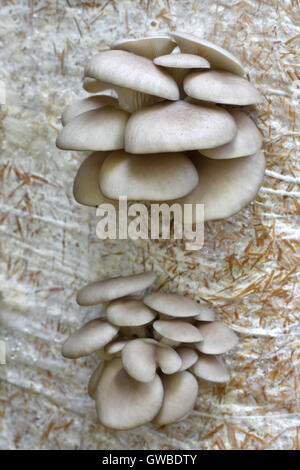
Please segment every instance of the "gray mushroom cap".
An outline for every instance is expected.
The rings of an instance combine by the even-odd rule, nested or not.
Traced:
[[[198,360],[191,369],[195,376],[205,380],[214,382],[219,383],[227,383],[230,379],[230,375],[225,363],[223,359],[219,357],[211,355],[200,354]]]
[[[138,299],[124,298],[126,299],[118,299],[111,302],[108,306],[106,310],[106,315],[109,322],[115,325],[120,326],[137,326],[146,324],[152,321],[155,317],[156,313],[145,305],[142,300]]]
[[[76,358],[88,355],[98,350],[107,344],[117,335],[118,331],[117,327],[99,319],[95,319],[88,322],[68,338],[63,345],[62,350],[63,356],[69,358]]]
[[[209,104],[200,105],[180,100],[172,103],[167,102],[159,103],[147,108],[142,109],[131,115],[127,123],[125,134],[125,151],[135,154],[140,153],[142,154],[166,152],[178,152],[219,146],[229,142],[235,137],[237,130],[235,121],[231,115],[225,109]]]
[[[87,285],[80,290],[77,295],[77,303],[80,305],[86,306],[99,304],[103,302],[109,301],[132,294],[145,289],[151,285],[155,281],[156,277],[155,273],[153,271],[143,272],[144,273],[129,276],[119,277],[94,282]]]
[[[118,107],[118,103],[117,99],[113,98],[112,96],[104,95],[95,95],[75,102],[66,107],[61,117],[62,124],[64,126],[73,119],[79,115],[83,113],[94,109],[98,109],[102,107],[107,106]]]
[[[122,361],[117,358],[112,360],[107,364],[102,373],[97,387],[96,398],[96,405],[99,421],[106,427],[120,430],[131,429],[151,421],[157,414],[161,407],[163,399],[164,392],[161,380],[157,374],[151,383],[144,383],[138,382],[130,377],[123,368]]]
[[[202,335],[198,328],[191,324],[187,322],[179,320],[157,320],[153,323],[153,327],[157,333],[159,333],[162,337],[176,342],[191,343],[197,342],[202,340]]]
[[[198,304],[201,310],[201,312],[193,319],[200,321],[214,321],[215,319],[215,314],[213,310],[211,308],[204,304],[202,303],[200,303]]]
[[[185,69],[202,68],[206,69],[211,67],[208,61],[201,56],[190,54],[176,53],[165,55],[158,57],[153,60],[154,64],[162,67],[171,68]]]
[[[261,101],[261,96],[252,84],[246,79],[226,71],[216,70],[208,70],[210,71],[198,72],[193,72],[189,74],[184,78],[183,87],[186,94],[195,99],[217,103],[243,106],[247,105],[256,104]]]
[[[152,36],[135,39],[124,39],[116,42],[111,45],[111,49],[115,49],[124,50],[147,58],[152,60],[158,56],[168,54],[175,48],[176,44],[169,36],[159,35],[161,36]]]
[[[154,292],[156,293],[151,293],[145,296],[143,302],[151,308],[163,314],[167,315],[171,317],[195,317],[202,314],[203,308],[201,304],[199,304],[194,300],[184,296],[174,293],[170,293]]]
[[[244,70],[239,60],[232,54],[223,48],[209,41],[200,38],[191,34],[176,32],[170,35],[175,39],[180,48],[183,53],[189,53],[199,55],[207,59],[210,64],[212,69],[220,69],[229,71],[238,75],[244,75]]]
[[[178,421],[186,417],[193,409],[197,398],[198,390],[198,383],[194,376],[189,371],[182,371],[169,376],[163,376],[164,397],[162,406],[158,414],[153,421],[155,424],[162,425],[170,424]]]
[[[196,344],[196,348],[201,352],[207,354],[211,354],[215,355],[222,354],[226,352],[235,347],[238,343],[238,338],[234,331],[227,326],[220,322],[211,322],[207,323],[204,323],[197,327],[203,337],[202,341]]]

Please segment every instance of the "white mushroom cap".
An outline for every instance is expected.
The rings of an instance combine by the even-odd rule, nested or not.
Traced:
[[[227,326],[220,322],[212,322],[208,323],[204,323],[197,327],[199,331],[203,337],[203,340],[195,345],[198,350],[203,353],[208,354],[222,354],[228,351],[234,347],[238,344],[238,338],[234,331]]]
[[[143,300],[146,305],[155,310],[163,314],[167,315],[171,317],[193,317],[201,314],[203,310],[202,304],[198,304],[196,301],[178,294],[172,293],[166,293],[157,292],[146,295]]]
[[[224,383],[230,381],[230,375],[225,363],[223,359],[219,357],[209,355],[201,354],[197,362],[193,366],[191,370],[195,375],[197,377],[210,381],[218,383]]]
[[[128,343],[129,339],[125,339],[117,338],[116,340],[112,341],[108,344],[105,346],[104,351],[107,354],[111,356],[121,353],[122,350],[127,343]]]
[[[121,359],[112,359],[106,366],[100,378],[97,389],[96,406],[99,420],[104,426],[115,429],[130,429],[146,423],[152,420],[158,412],[161,407],[164,393],[161,380],[156,374],[153,381],[147,384],[136,381],[129,376],[123,368]]]
[[[185,93],[189,96],[198,100],[202,100],[217,103],[244,106],[259,103],[261,100],[261,95],[249,81],[243,78],[226,71],[216,70],[208,70],[210,71],[198,72],[194,72],[187,75],[184,79],[183,86]]]
[[[108,83],[88,77],[85,77],[83,83],[83,87],[87,92],[92,93],[98,93],[104,91],[111,90],[111,85]]]
[[[201,149],[201,153],[209,158],[218,159],[230,159],[250,155],[256,153],[261,148],[262,142],[262,137],[258,129],[253,121],[248,114],[238,109],[233,109],[229,111],[235,119],[237,127],[237,133],[235,137],[231,142],[216,148],[208,149]]]
[[[198,304],[201,310],[201,312],[193,319],[200,321],[214,321],[215,319],[215,314],[213,310],[205,304],[201,303],[202,304]]]
[[[193,375],[187,371],[183,371],[172,375],[163,377],[164,397],[162,406],[158,414],[153,421],[155,424],[162,425],[170,424],[180,420],[188,416],[193,409],[198,395],[198,385],[197,381]]]
[[[154,312],[144,304],[142,300],[136,299],[125,298],[112,301],[108,306],[106,312],[106,316],[108,320],[111,323],[118,326],[137,326],[146,324],[152,321],[155,317],[156,313]]]
[[[196,170],[190,159],[182,153],[169,153],[165,155],[157,154],[144,156],[138,155],[131,155],[123,151],[118,151],[110,154],[104,162],[101,168],[99,176],[99,184],[102,192],[108,197],[112,199],[116,199],[125,194],[129,200],[142,200],[163,201],[175,199],[179,198],[191,192],[196,186],[198,182],[198,175]]]
[[[81,204],[89,206],[97,206],[103,203],[115,204],[115,202],[108,199],[102,194],[99,185],[99,173],[103,162],[110,152],[94,152],[85,159],[81,164],[74,179],[73,188],[73,194],[76,201]]]
[[[176,372],[180,369],[182,363],[180,357],[175,350],[168,346],[157,342],[151,339],[135,339],[128,342],[122,350],[122,360],[124,368],[131,377],[138,381],[147,383],[153,381],[156,373],[156,368],[160,367],[165,374],[172,374]]]
[[[96,398],[96,392],[99,381],[105,366],[107,365],[107,361],[102,360],[97,367],[93,372],[89,380],[88,385],[88,393],[91,398],[95,400]]]
[[[180,200],[181,204],[204,204],[204,221],[222,219],[234,215],[253,200],[263,183],[265,168],[265,159],[262,151],[258,151],[256,154],[240,158],[219,160],[215,160],[200,156],[193,160],[199,175],[199,182],[197,186],[191,193]],[[186,223],[198,223],[202,221],[193,217],[190,221],[186,220]]]
[[[77,303],[84,306],[95,305],[103,302],[112,300],[132,294],[145,289],[151,285],[155,281],[156,277],[155,273],[153,271],[143,272],[144,273],[128,276],[111,278],[106,280],[93,282],[87,285],[80,290],[77,295]]]
[[[161,97],[170,100],[176,100],[180,97],[178,87],[174,79],[169,75],[154,65],[152,61],[146,58],[129,52],[118,50],[110,50],[99,53],[90,60],[85,70],[85,75],[111,84],[118,87],[123,87],[132,90]]]
[[[81,114],[70,121],[62,130],[58,136],[56,142],[57,147],[62,149],[81,150],[113,150],[123,148],[124,144],[124,133],[129,114],[121,109],[116,109],[112,107],[106,106],[101,108],[95,109]]]
[[[139,110],[130,117],[127,124],[125,132],[125,151],[132,153],[182,152],[181,151],[215,147],[229,142],[235,137],[237,130],[235,121],[231,115],[225,109],[209,104],[200,105],[180,100],[173,103],[166,102],[156,104],[150,107]]]
[[[75,358],[88,355],[98,350],[107,344],[117,335],[118,331],[117,327],[99,319],[94,319],[87,323],[68,338],[62,347],[62,353],[64,357],[71,358]]]
[[[166,338],[176,342],[182,342],[186,343],[191,342],[197,342],[202,340],[202,336],[198,328],[191,324],[184,321],[176,320],[157,320],[153,323],[153,327],[157,333],[158,333],[164,338]]]
[[[95,95],[84,99],[77,101],[66,107],[62,115],[61,119],[63,126],[64,126],[73,119],[79,115],[83,113],[91,110],[100,108],[106,106],[118,107],[118,103],[117,99],[113,98],[112,96],[100,95]]]
[[[199,355],[194,349],[187,347],[181,346],[176,349],[176,351],[179,355],[182,361],[182,364],[180,370],[181,371],[188,369],[196,363],[198,359]]]
[[[165,55],[155,58],[153,62],[157,65],[162,67],[183,69],[202,68],[210,68],[209,62],[204,58],[197,55],[180,53],[172,54]]]
[[[239,60],[229,52],[223,48],[206,40],[202,39],[190,34],[176,32],[170,34],[176,41],[183,53],[189,53],[199,55],[207,59],[213,69],[220,69],[229,71],[238,75],[244,75],[244,70]]]
[[[156,36],[146,37],[135,39],[129,39],[121,40],[116,42],[111,45],[111,49],[115,49],[124,50],[147,58],[151,60],[160,55],[168,54],[175,48],[176,44],[169,36],[160,35],[162,36]]]

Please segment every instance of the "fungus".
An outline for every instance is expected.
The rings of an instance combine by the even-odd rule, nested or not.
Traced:
[[[144,303],[151,308],[159,312],[167,315],[171,317],[195,317],[202,314],[203,309],[203,305],[199,304],[192,299],[180,295],[175,293],[167,293],[155,292],[150,294],[149,294],[144,297]]]
[[[230,375],[225,363],[223,359],[219,357],[211,355],[200,354],[198,359],[192,367],[191,370],[196,377],[209,381],[217,383],[227,383],[230,379]]]
[[[106,315],[108,320],[113,324],[117,326],[138,326],[146,324],[150,322],[155,318],[156,314],[142,302],[142,300],[138,299],[122,298],[124,299],[112,301],[108,306],[106,310]]]
[[[147,58],[151,60],[155,59],[158,56],[169,54],[176,47],[176,43],[168,36],[161,35],[159,36],[154,36],[146,37],[135,39],[125,39],[116,42],[111,45],[111,49],[124,50]]]
[[[82,113],[107,106],[118,107],[118,103],[117,99],[107,95],[94,95],[96,96],[91,96],[82,100],[77,101],[66,107],[62,115],[61,119],[63,126],[64,126],[73,119]]]

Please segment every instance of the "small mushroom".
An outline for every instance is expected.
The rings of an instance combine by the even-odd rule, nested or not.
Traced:
[[[162,337],[175,342],[192,343],[202,341],[202,335],[197,327],[187,322],[179,320],[170,320],[172,321],[164,320],[157,320],[153,323],[153,327],[157,333],[159,333]]]
[[[198,304],[201,310],[201,312],[193,319],[200,321],[214,321],[215,319],[215,314],[213,310],[206,305],[202,303],[200,304]]]
[[[232,73],[218,70],[209,70],[211,71],[195,72],[189,74],[184,78],[183,87],[186,94],[194,99],[207,101],[215,103],[244,106],[259,103],[261,100],[261,96],[252,84],[247,80]]]
[[[124,50],[147,58],[151,60],[161,55],[168,54],[175,48],[176,44],[169,36],[160,35],[162,36],[156,36],[146,37],[135,39],[125,39],[116,42],[111,45],[111,49]]]
[[[96,398],[96,404],[97,412],[100,423],[109,428],[122,430],[131,429],[151,421],[158,413],[162,405],[164,392],[162,382],[158,375],[155,375],[154,380],[148,383],[144,383],[138,382],[130,377],[123,368],[122,361],[117,358],[109,361],[102,373],[97,387]]]
[[[88,355],[98,350],[107,344],[117,335],[118,331],[117,327],[99,319],[94,319],[87,323],[68,338],[62,347],[62,353],[64,357],[71,358],[76,358]]]
[[[191,54],[200,55],[208,60],[212,69],[219,69],[228,71],[241,76],[244,75],[244,70],[239,60],[229,52],[223,48],[209,41],[197,37],[191,34],[176,32],[170,35],[175,39],[180,48],[181,52]]]
[[[61,149],[76,150],[102,150],[100,151],[120,149],[124,147],[124,133],[129,114],[125,111],[108,106],[85,112],[72,119],[62,130],[58,136],[56,142],[57,147]]]
[[[145,304],[154,310],[163,314],[167,315],[171,317],[195,317],[202,314],[204,306],[189,298],[175,293],[166,293],[157,292],[146,295],[143,300]]]
[[[112,301],[108,306],[106,310],[107,319],[113,324],[119,326],[137,326],[144,325],[150,322],[155,318],[156,314],[149,308],[139,299],[134,299],[126,298]]]
[[[164,397],[162,406],[158,414],[153,421],[155,424],[164,425],[173,423],[183,419],[189,415],[193,409],[198,395],[198,383],[194,376],[189,371],[182,371],[169,376],[163,376]]]
[[[115,93],[113,89],[112,91],[111,85],[105,82],[88,77],[85,77],[83,83],[83,89],[89,93],[98,93],[106,91],[110,90],[108,91]]]
[[[149,271],[138,274],[129,276],[119,277],[94,282],[87,285],[80,290],[77,295],[77,303],[80,305],[87,306],[99,304],[103,302],[109,301],[132,294],[145,289],[151,285],[155,281],[156,277],[155,273],[153,271]]]
[[[135,154],[138,153],[142,154],[166,152],[178,152],[219,146],[229,142],[235,137],[237,130],[236,124],[234,118],[225,109],[209,104],[204,104],[200,105],[181,100],[174,102],[169,102],[159,103],[147,108],[142,109],[131,115],[127,123],[125,134],[125,151]]]
[[[195,347],[201,352],[207,354],[222,354],[228,351],[236,346],[238,342],[238,338],[236,334],[227,326],[220,322],[211,322],[207,323],[201,324],[197,327],[199,331],[203,337],[202,341],[195,344]]]
[[[105,366],[106,366],[107,362],[107,361],[102,360],[97,367],[93,372],[89,380],[88,385],[88,393],[91,398],[95,400],[96,398],[96,392],[99,381]]]
[[[235,119],[237,126],[237,133],[234,139],[230,142],[222,146],[210,149],[201,149],[201,154],[213,159],[228,159],[246,156],[249,155],[254,154],[261,148],[262,142],[262,137],[258,129],[253,121],[248,114],[238,109],[233,109],[229,111]]]
[[[180,369],[182,363],[180,357],[175,350],[152,339],[135,339],[128,342],[122,351],[122,360],[124,368],[131,377],[140,382],[150,383],[154,379],[156,372],[156,368],[160,367],[165,374],[172,374],[176,372]]]
[[[182,371],[188,369],[196,363],[198,359],[199,355],[195,350],[189,347],[179,346],[181,347],[176,348],[176,351],[179,355],[181,359],[182,363],[181,367],[180,367],[179,371]]]
[[[129,339],[124,339],[118,338],[106,345],[104,349],[105,353],[111,356],[113,356],[117,354],[121,354],[121,352],[122,350],[129,341]]]
[[[198,171],[199,178],[199,182],[196,188],[188,195],[178,201],[182,204],[204,204],[204,220],[207,221],[221,219],[229,217],[235,214],[250,203],[255,197],[263,183],[265,168],[265,159],[262,151],[258,151],[256,154],[240,158],[217,160],[210,159],[202,156],[196,157],[193,161]],[[191,219],[186,218],[186,224],[190,224],[203,222],[193,215]]]
[[[77,101],[66,107],[61,117],[62,124],[64,126],[73,119],[82,113],[107,106],[118,107],[118,100],[110,96],[104,95],[95,95],[84,99]]]
[[[145,156],[137,155],[131,155],[123,151],[118,151],[110,154],[105,160],[101,168],[99,176],[99,183],[102,193],[106,196],[112,199],[118,199],[121,195],[126,195],[128,200],[142,200],[165,201],[179,198],[191,192],[196,186],[198,182],[198,175],[196,170],[190,159],[182,153],[169,153],[165,155],[155,154]]]
[[[205,380],[214,382],[219,383],[227,383],[230,379],[230,375],[227,368],[225,363],[222,358],[216,356],[201,354],[200,355],[197,362],[192,366],[191,370],[195,375],[195,376]]]

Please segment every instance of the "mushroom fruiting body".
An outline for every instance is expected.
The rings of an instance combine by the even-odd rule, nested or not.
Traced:
[[[150,421],[159,425],[172,423],[183,419],[193,411],[199,387],[197,378],[218,383],[226,383],[231,379],[225,363],[219,356],[237,345],[238,339],[236,335],[228,326],[214,320],[213,310],[204,304],[199,304],[194,300],[178,294],[157,292],[136,294],[136,292],[150,288],[155,280],[154,272],[145,272],[138,275],[108,279],[90,284],[80,291],[77,297],[81,304],[88,305],[92,303],[107,302],[103,317],[92,320],[70,336],[63,345],[62,352],[65,357],[76,358],[95,352],[103,359],[92,374],[88,384],[88,394],[95,400],[99,421],[105,426],[116,429],[130,429]],[[169,320],[155,319],[161,315],[166,315]]]

